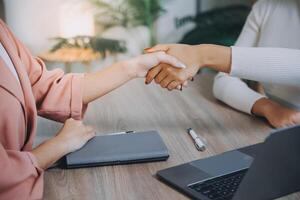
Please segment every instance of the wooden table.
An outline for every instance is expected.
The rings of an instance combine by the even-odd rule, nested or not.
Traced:
[[[264,120],[247,115],[234,110],[214,99],[212,91],[213,74],[204,74],[199,76],[183,91],[171,92],[164,90],[153,84],[148,86],[144,85],[142,80],[135,80],[94,102],[90,104],[85,119],[86,123],[94,126],[99,133],[104,133],[128,130],[149,130],[154,129],[159,131],[169,150],[171,156],[166,162],[100,167],[70,170],[52,169],[45,172],[45,199],[65,199],[91,200],[95,199],[108,200],[148,200],[152,199],[167,200],[188,199],[180,193],[157,180],[154,176],[156,171],[179,164],[221,153],[226,151],[260,142],[268,135],[271,129]],[[208,146],[206,152],[198,152],[191,139],[186,133],[186,128],[191,127],[208,140]],[[59,129],[59,125],[40,118],[39,125],[40,139],[48,137]],[[300,199],[299,193],[281,199],[292,200]]]
[[[40,54],[39,57],[43,60],[47,62],[59,62],[64,63],[66,73],[71,73],[72,71],[72,64],[75,63],[81,63],[85,68],[86,73],[91,71],[91,62],[100,59],[101,55],[99,52],[95,52],[93,49],[89,48],[61,48],[53,52],[48,52]]]

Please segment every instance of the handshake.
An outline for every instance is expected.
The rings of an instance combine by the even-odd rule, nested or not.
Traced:
[[[198,50],[201,45],[194,46],[181,44],[163,44],[161,45],[157,45],[153,47],[145,49],[145,54],[136,58],[140,59],[140,64],[152,64],[151,68],[148,68],[147,74],[140,74],[139,77],[146,77],[145,82],[146,84],[150,84],[153,80],[163,88],[165,88],[171,91],[175,89],[182,90],[182,86],[187,86],[189,80],[193,80],[193,78],[200,68],[202,62],[201,59],[201,54]],[[153,63],[144,62],[151,55],[153,55],[152,59],[154,59]]]
[[[145,83],[150,84],[153,80],[163,88],[167,88],[169,90],[182,89],[182,86],[187,86],[189,80],[192,80],[198,71],[204,67],[208,67],[214,70],[229,73],[231,66],[231,48],[217,45],[204,44],[196,45],[174,44],[162,44],[149,48],[145,49],[145,54],[132,59],[131,60],[131,66],[136,66],[132,77],[146,77]]]

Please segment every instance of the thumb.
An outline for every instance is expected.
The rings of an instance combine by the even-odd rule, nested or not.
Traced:
[[[169,64],[170,65],[174,67],[183,69],[186,68],[186,65],[179,60],[177,58],[167,54],[164,52],[160,51],[160,52],[152,53],[157,55],[156,56],[158,64],[161,63]]]
[[[147,53],[151,53],[161,51],[165,51],[166,53],[169,49],[169,45],[165,44],[159,44],[152,47],[146,48],[143,50]]]

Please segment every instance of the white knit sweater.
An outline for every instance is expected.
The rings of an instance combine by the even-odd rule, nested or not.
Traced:
[[[254,6],[249,16],[242,32],[236,44],[232,49],[232,63],[230,75],[223,73],[218,74],[215,79],[213,90],[215,97],[233,107],[246,113],[250,113],[255,102],[264,96],[250,89],[240,78],[262,82],[267,96],[293,108],[300,110],[300,15],[300,0],[260,0]]]

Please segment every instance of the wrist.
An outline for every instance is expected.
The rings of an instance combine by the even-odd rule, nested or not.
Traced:
[[[231,64],[231,48],[229,47],[222,46],[218,45],[204,44],[200,44],[202,45],[197,45],[199,58],[200,60],[198,61],[200,65],[200,68],[207,67],[208,67],[217,71],[225,72],[228,73],[230,72]]]
[[[70,152],[67,147],[68,147],[67,143],[62,141],[58,136],[55,136],[55,137],[48,140],[44,142],[37,147],[32,150],[31,153],[35,156],[37,164],[38,167],[45,170],[46,169],[59,159]]]
[[[200,68],[207,67],[211,67],[215,65],[216,63],[215,54],[213,53],[215,46],[216,45],[205,44],[201,44],[196,46],[197,50],[198,58],[198,62],[200,66],[199,66]]]
[[[209,57],[211,57],[207,54],[209,54],[208,49],[209,51],[209,45],[207,44],[202,44],[198,45],[192,46],[193,50],[191,51],[196,53],[195,57],[197,58],[197,62],[199,70],[204,67],[208,66],[210,62]]]
[[[118,67],[120,67],[121,70],[129,80],[136,78],[137,78],[138,71],[137,66],[132,59],[128,59],[130,60],[121,61],[117,63]]]
[[[73,150],[70,144],[69,143],[69,139],[66,139],[58,135],[54,137],[48,141],[55,145],[52,146],[55,146],[56,150],[58,151],[61,156],[63,156],[73,151]]]
[[[262,98],[256,101],[252,108],[252,110],[251,112],[255,115],[265,117],[267,117],[270,112],[270,110],[271,112],[273,108],[274,110],[275,102],[271,101],[271,100],[264,97],[265,98]]]

